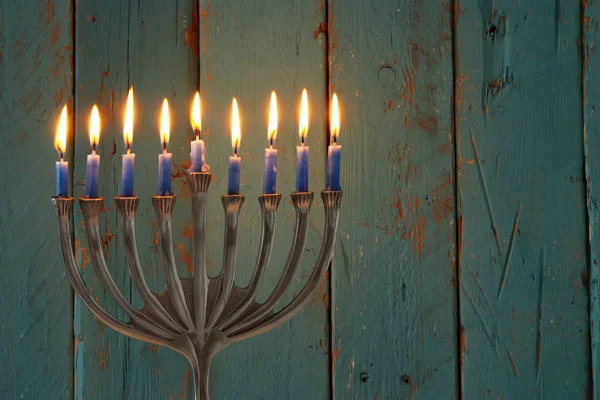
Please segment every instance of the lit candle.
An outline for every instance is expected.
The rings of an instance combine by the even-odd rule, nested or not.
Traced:
[[[277,102],[274,90],[271,95],[268,129],[269,148],[265,148],[265,164],[264,171],[263,194],[274,194],[276,191],[277,155],[277,150],[273,148],[274,141],[276,137],[277,133],[278,116],[277,115]]]
[[[60,161],[56,161],[55,172],[55,189],[57,197],[68,197],[68,162],[64,161],[64,154],[66,147],[67,123],[67,108],[66,104],[63,108],[60,118],[55,138],[55,146],[60,156]]]
[[[337,144],[337,142],[339,135],[340,124],[339,119],[339,111],[337,95],[334,93],[332,101],[330,120],[331,124],[330,128],[331,142],[328,148],[327,168],[326,179],[326,189],[332,191],[341,191],[340,180],[340,162],[341,146]]]
[[[92,149],[92,153],[87,156],[85,193],[87,198],[97,198],[98,196],[99,173],[100,163],[100,156],[96,152],[96,147],[99,141],[100,127],[100,120],[98,107],[94,104],[90,118],[90,124],[89,129],[90,141]]]
[[[135,154],[131,152],[131,147],[133,136],[133,117],[134,119],[133,111],[133,88],[130,88],[127,99],[123,135],[126,149],[126,153],[122,157],[122,169],[121,192],[121,196],[128,197],[134,196],[134,180],[135,158]]]
[[[168,103],[166,97],[163,101],[160,130],[160,135],[163,151],[159,156],[158,175],[158,188],[157,193],[161,196],[167,196],[172,195],[171,188],[171,176],[172,154],[167,152],[167,146],[170,134],[170,123]]]
[[[309,147],[304,145],[308,129],[308,107],[307,92],[305,88],[302,93],[299,130],[299,134],[301,142],[301,145],[296,147],[296,192],[308,192],[308,187],[309,176],[308,173],[308,155]]]
[[[235,194],[239,194],[240,178],[241,158],[237,156],[237,153],[241,137],[241,131],[237,101],[234,97],[232,104],[232,139],[233,155],[229,157],[228,192],[229,195]]]
[[[200,139],[201,127],[201,110],[200,97],[198,92],[196,92],[192,106],[191,119],[191,124],[196,138],[191,143],[191,165],[190,172],[206,172],[208,165],[205,166],[205,160],[206,150],[204,141]]]

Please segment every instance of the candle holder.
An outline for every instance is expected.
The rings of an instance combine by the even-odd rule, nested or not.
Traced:
[[[73,252],[70,223],[74,199],[69,197],[53,197],[52,201],[57,219],[60,248],[67,274],[75,291],[96,318],[121,334],[150,343],[168,347],[184,355],[189,361],[193,370],[197,400],[209,400],[208,383],[210,364],[215,354],[229,344],[267,332],[292,318],[309,300],[311,295],[321,282],[330,263],[334,248],[342,191],[323,191],[321,195],[326,214],[324,234],[320,254],[306,285],[287,305],[274,313],[275,306],[291,283],[301,261],[307,236],[310,211],[314,196],[313,192],[295,192],[290,195],[296,212],[296,224],[291,248],[283,272],[270,296],[264,303],[258,303],[255,298],[268,265],[273,245],[277,210],[282,194],[262,194],[258,198],[262,213],[262,230],[256,263],[250,283],[244,289],[234,284],[238,233],[238,222],[244,199],[244,195],[222,195],[222,203],[225,214],[225,230],[222,274],[215,278],[209,278],[206,273],[206,203],[211,173],[188,173],[188,180],[192,193],[193,249],[193,275],[182,280],[177,273],[172,240],[171,214],[176,200],[175,196],[153,196],[152,202],[158,218],[160,239],[166,280],[166,290],[156,295],[148,288],[139,259],[135,234],[135,215],[139,201],[139,197],[115,197],[115,203],[122,217],[126,259],[132,279],[141,296],[144,306],[141,310],[133,307],[120,291],[110,273],[103,252],[98,218],[103,206],[103,198],[81,198],[79,202],[83,213],[91,258],[97,277],[110,296],[129,318],[129,322],[123,322],[107,312],[95,299],[80,275]]]

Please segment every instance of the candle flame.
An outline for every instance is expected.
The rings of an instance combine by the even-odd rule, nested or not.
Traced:
[[[131,87],[128,93],[126,105],[125,118],[123,134],[125,145],[127,150],[129,151],[132,142],[133,136],[133,127],[134,111],[134,107],[133,103],[134,99],[133,87]]]
[[[191,125],[194,131],[198,134],[201,129],[201,105],[199,92],[196,92],[193,102],[191,113]]]
[[[330,120],[331,123],[330,128],[330,132],[332,143],[336,143],[339,137],[340,123],[339,116],[339,112],[338,99],[336,94],[334,92],[332,100]]]
[[[55,138],[55,146],[59,153],[60,153],[61,160],[66,149],[67,124],[67,106],[65,105],[62,110]]]
[[[268,138],[272,146],[273,142],[276,138],[278,126],[278,119],[277,100],[275,91],[272,91],[271,95],[270,106],[269,116],[268,129]]]
[[[167,99],[165,98],[163,101],[162,109],[161,120],[160,132],[161,142],[163,146],[163,149],[166,149],[170,136],[170,123],[169,108]]]
[[[94,105],[91,112],[89,130],[90,139],[90,143],[93,149],[97,146],[99,142],[100,130],[100,120],[99,111],[97,105]]]
[[[307,90],[303,89],[301,101],[300,119],[299,128],[299,133],[301,141],[303,144],[306,137],[308,129],[308,107]]]
[[[233,98],[232,107],[232,145],[234,154],[237,154],[237,150],[240,144],[241,136],[241,132],[239,115],[238,106],[236,98]]]

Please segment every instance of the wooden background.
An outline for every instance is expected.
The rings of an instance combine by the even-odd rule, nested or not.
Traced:
[[[247,197],[241,235],[239,284],[247,282],[258,239],[258,204],[254,200],[261,190],[269,92],[277,90],[281,114],[277,147],[281,150],[278,187],[287,197],[294,187],[294,147],[297,140],[297,108],[302,87],[310,93],[311,189],[323,188],[328,98],[335,90],[342,104],[342,182],[345,192],[335,259],[328,279],[304,311],[276,331],[228,347],[216,357],[211,373],[211,393],[215,399],[583,399],[600,398],[600,247],[594,237],[600,234],[600,120],[597,102],[600,98],[600,2],[593,0],[108,0],[2,0],[0,12],[0,399],[191,399],[194,385],[185,359],[171,351],[123,337],[97,322],[73,295],[60,260],[49,198],[53,193],[54,132],[61,106],[66,103],[72,112],[67,158],[70,162],[73,195],[83,195],[89,109],[97,102],[103,119],[101,186],[107,208],[103,223],[105,249],[115,278],[136,306],[142,304],[126,272],[116,209],[110,200],[119,189],[125,95],[130,84],[137,90],[134,150],[137,154],[136,189],[141,198],[138,235],[145,271],[155,291],[164,285],[149,199],[155,188],[158,112],[163,96],[173,105],[174,190],[179,199],[175,218],[180,274],[186,277],[190,261],[189,190],[182,174],[189,163],[188,111],[193,93],[199,87],[204,101],[203,125],[214,178],[211,193],[209,275],[218,274],[223,219],[218,195],[225,191],[231,97],[238,96],[242,114],[242,190]],[[88,262],[80,212],[74,219],[76,253],[87,283],[111,312],[116,306],[106,298]],[[323,216],[319,203],[313,214],[305,261],[294,290],[303,285],[320,244]],[[293,227],[293,209],[287,200],[282,202],[277,248],[288,248]],[[276,252],[261,299],[266,297],[277,278],[286,252]]]

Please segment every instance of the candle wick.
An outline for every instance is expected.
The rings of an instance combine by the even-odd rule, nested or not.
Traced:
[[[167,143],[166,141],[167,140],[163,141],[163,153],[167,153]]]
[[[96,145],[94,142],[92,145],[92,154],[94,154],[95,156],[96,152]]]
[[[126,140],[127,150],[127,154],[130,154],[131,152],[129,140]]]
[[[60,158],[61,162],[64,162],[64,155],[61,149],[60,154]]]
[[[194,131],[195,132],[196,140],[199,140],[200,138],[200,133],[201,133],[200,129],[195,128]]]
[[[270,147],[272,150],[274,141],[273,139],[273,136],[271,136],[270,139]]]

